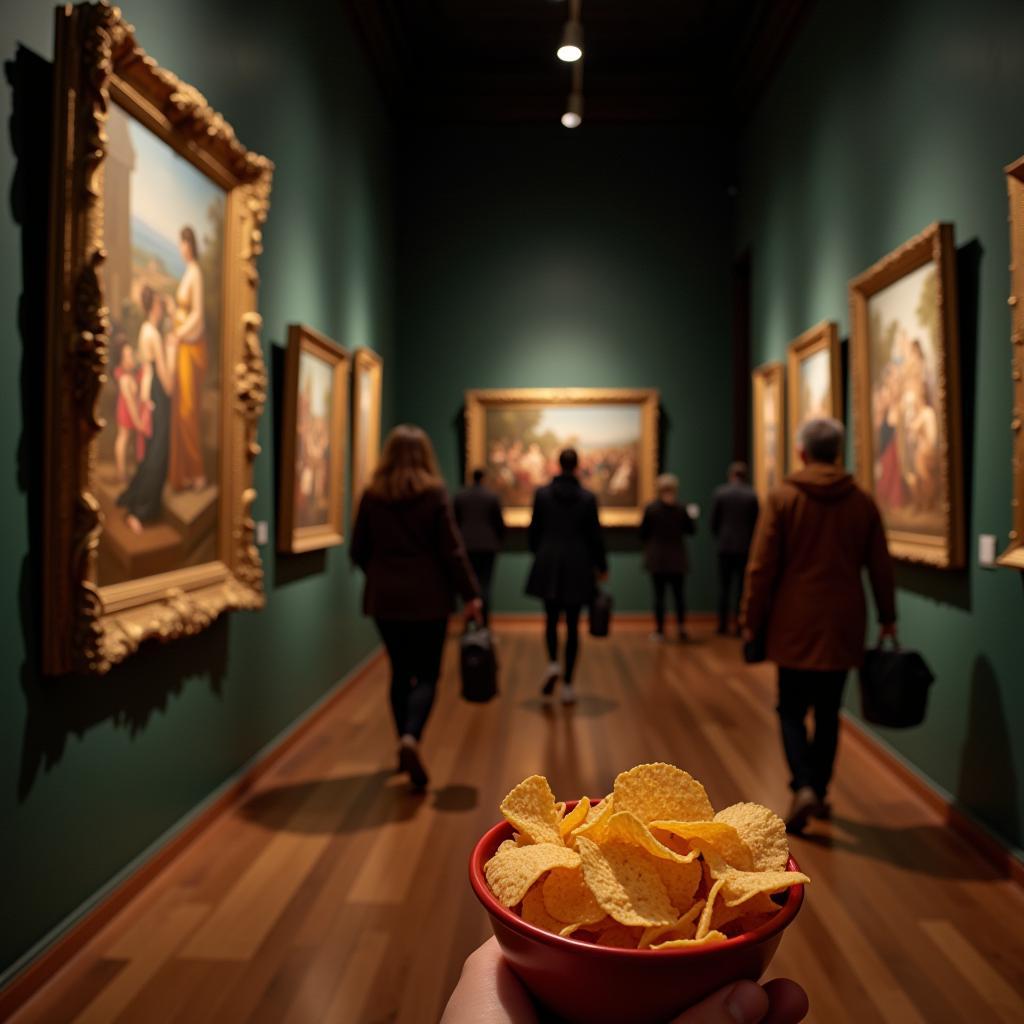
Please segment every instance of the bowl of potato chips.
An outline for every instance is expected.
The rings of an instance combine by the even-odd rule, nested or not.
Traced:
[[[769,808],[742,802],[715,812],[702,785],[679,767],[660,763],[640,765],[619,775],[607,797],[558,803],[545,777],[534,775],[517,785],[500,804],[503,820],[479,840],[470,859],[470,884],[490,916],[493,931],[511,967],[537,1001],[567,1021],[594,1024],[661,1024],[732,980],[759,980],[800,908],[807,879],[790,856],[784,823]]]

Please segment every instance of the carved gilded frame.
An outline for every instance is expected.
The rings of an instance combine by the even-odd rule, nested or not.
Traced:
[[[353,361],[352,496],[357,502],[369,482],[380,456],[381,438],[381,416],[383,360],[379,354],[368,348],[362,347],[355,350]],[[373,406],[366,431],[359,415],[358,403],[363,380],[369,377],[373,386]]]
[[[838,420],[842,420],[843,399],[842,392],[838,326],[834,321],[822,321],[793,340],[788,347],[787,358],[787,377],[789,397],[788,436],[788,454],[790,471],[799,467],[797,445],[798,433],[802,424],[800,417],[800,375],[801,365],[804,361],[822,351],[829,352],[829,373],[831,396],[829,415]]]
[[[289,330],[285,369],[277,547],[281,553],[299,553],[339,545],[344,542],[343,516],[345,477],[345,452],[347,440],[350,356],[347,350],[307,325],[291,324]],[[332,380],[332,399],[329,434],[330,438],[329,494],[327,523],[310,526],[295,525],[295,487],[298,395],[300,384],[300,357],[304,351],[330,365]]]
[[[763,503],[771,489],[781,483],[784,475],[786,444],[786,420],[785,369],[780,361],[756,367],[752,372],[753,485]],[[771,480],[768,474],[767,451],[767,439],[763,428],[766,404],[773,392],[777,397],[776,421],[777,425],[777,479]]]
[[[262,565],[254,540],[252,463],[258,453],[257,426],[266,398],[266,373],[260,344],[256,261],[262,249],[262,227],[268,212],[273,164],[242,146],[229,126],[199,92],[159,66],[142,49],[120,11],[104,2],[61,7],[56,11],[54,161],[51,212],[51,264],[46,389],[43,666],[45,673],[105,673],[151,637],[169,640],[203,630],[227,609],[256,609],[264,605]],[[221,425],[221,509],[217,561],[101,588],[97,581],[97,552],[104,523],[94,484],[97,436],[102,427],[97,401],[107,373],[110,324],[104,289],[104,173],[107,148],[106,119],[113,102],[123,108],[226,190]]]
[[[1013,466],[1012,521],[1008,547],[997,560],[999,565],[1024,570],[1024,156],[1006,168],[1008,192],[1011,245],[1011,293],[1008,300],[1011,310],[1012,374],[1014,397],[1011,427],[1013,432]]]
[[[486,464],[486,410],[493,406],[579,405],[612,404],[639,405],[641,409],[641,448],[638,472],[638,505],[625,508],[599,508],[601,525],[612,527],[638,526],[641,520],[644,506],[655,497],[655,481],[658,470],[658,434],[659,392],[655,389],[595,388],[514,388],[510,389],[473,389],[465,393],[466,451],[467,483],[474,466]],[[505,523],[512,528],[529,525],[532,509],[525,506],[506,506],[503,510]]]
[[[937,345],[937,395],[942,407],[939,419],[939,457],[942,494],[943,529],[934,535],[886,528],[889,549],[894,558],[952,570],[964,565],[965,545],[958,324],[954,232],[952,223],[934,223],[851,281],[849,287],[852,329],[851,350],[854,402],[854,442],[857,480],[864,489],[874,494],[874,460],[871,387],[869,301],[873,295],[933,260],[938,272],[937,304],[940,318]]]

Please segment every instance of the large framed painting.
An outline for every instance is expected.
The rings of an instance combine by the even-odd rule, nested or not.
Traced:
[[[151,636],[167,640],[203,629],[225,610],[263,606],[262,570],[251,515],[258,421],[265,402],[266,377],[259,336],[256,264],[269,203],[272,163],[245,148],[200,93],[160,67],[142,50],[117,8],[90,2],[57,10],[49,336],[46,363],[44,671],[103,673]]]
[[[850,282],[856,471],[859,483],[873,494],[881,510],[891,553],[898,558],[951,569],[964,565],[963,491],[960,394],[954,235],[952,225],[936,223]]]
[[[792,341],[788,347],[787,362],[789,425],[789,465],[791,470],[798,468],[797,442],[800,429],[809,419],[824,418],[842,419],[842,402],[838,326],[834,321],[824,321],[811,328]]]
[[[347,430],[349,356],[345,349],[310,327],[293,323],[289,328],[285,370],[280,487],[277,542],[279,551],[297,553],[337,545],[343,542],[344,461]]]
[[[1013,433],[1012,522],[1008,546],[998,560],[1000,565],[1024,570],[1024,156],[1006,168],[1009,203],[1011,242],[1011,297],[1010,295],[1013,398],[1012,429]]]
[[[757,367],[752,374],[753,483],[759,497],[763,503],[770,491],[781,483],[785,472],[785,371],[782,363],[777,362]]]
[[[379,460],[381,441],[381,412],[383,361],[380,355],[368,348],[358,348],[354,356],[353,393],[353,499],[358,500],[368,484]]]
[[[506,524],[525,527],[530,521],[534,491],[558,474],[558,455],[565,447],[574,447],[580,455],[580,481],[597,495],[602,525],[611,526],[639,525],[644,505],[653,499],[658,458],[658,417],[659,395],[657,389],[547,388],[492,389],[466,392],[467,480],[475,467],[487,467],[491,484],[501,497]]]

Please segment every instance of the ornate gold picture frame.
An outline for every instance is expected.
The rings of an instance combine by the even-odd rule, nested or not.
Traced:
[[[352,476],[353,500],[357,502],[370,480],[379,460],[381,443],[383,360],[379,354],[368,348],[362,347],[355,350],[353,364],[353,383]]]
[[[878,501],[893,557],[943,568],[960,568],[964,563],[963,479],[954,233],[952,224],[935,223],[850,282],[852,335],[851,352],[855,412],[854,431],[857,481]]]
[[[999,565],[1024,570],[1024,156],[1006,168],[1008,192],[1011,251],[1011,291],[1009,302],[1011,309],[1012,376],[1014,394],[1012,419],[1013,447],[1012,521],[1008,547],[997,560]]]
[[[343,347],[306,325],[292,324],[289,328],[285,370],[277,550],[288,553],[298,553],[343,544],[344,469],[348,427],[349,354]]]
[[[46,382],[43,669],[46,673],[105,672],[152,636],[165,640],[199,632],[226,610],[263,606],[262,567],[254,540],[252,463],[259,450],[256,427],[266,399],[266,376],[260,343],[256,267],[270,195],[272,163],[245,148],[199,92],[156,64],[141,48],[119,10],[101,2],[57,9],[50,295]],[[143,229],[149,230],[144,257],[139,255]],[[146,223],[135,203],[149,203]],[[160,167],[160,174],[139,177],[147,167]],[[116,520],[119,548],[108,535]]]
[[[762,365],[752,371],[753,482],[759,498],[763,502],[771,490],[782,482],[785,468],[785,369],[781,362]]]
[[[658,422],[659,392],[653,389],[578,388],[520,388],[467,391],[465,396],[467,481],[476,467],[486,468],[489,484],[501,497],[506,525],[527,526],[531,517],[533,492],[558,473],[558,454],[564,447],[575,447],[580,455],[580,481],[596,493],[603,526],[634,526],[640,523],[644,506],[653,499],[658,465]]]
[[[790,471],[799,468],[797,441],[800,429],[808,419],[824,417],[842,419],[842,392],[838,326],[835,321],[823,321],[806,331],[789,344],[787,356],[787,374],[789,401],[789,441],[788,446]]]

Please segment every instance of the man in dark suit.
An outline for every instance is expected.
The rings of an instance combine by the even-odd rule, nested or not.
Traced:
[[[728,469],[728,482],[714,490],[710,526],[717,543],[719,576],[718,633],[723,634],[729,633],[730,613],[738,616],[739,606],[748,556],[759,511],[759,502],[756,494],[748,482],[748,466],[742,462],[733,462]]]
[[[549,484],[536,491],[527,540],[534,559],[525,592],[544,601],[546,620],[545,639],[549,658],[541,693],[550,698],[560,674],[563,681],[561,700],[566,705],[576,702],[572,679],[578,648],[578,625],[582,607],[590,603],[595,592],[596,581],[607,577],[606,551],[599,521],[596,497],[577,480],[578,455],[574,449],[566,449],[558,456],[562,472]],[[564,673],[558,664],[558,622],[563,614],[566,620],[567,633]]]
[[[695,532],[695,523],[688,510],[678,503],[678,477],[668,473],[659,475],[656,481],[657,498],[646,506],[640,529],[640,537],[643,547],[645,569],[652,575],[654,594],[656,631],[651,638],[662,641],[665,637],[666,588],[671,591],[675,602],[678,639],[687,640],[685,626],[684,577],[689,568],[685,537]]]
[[[500,499],[497,494],[485,485],[486,470],[478,468],[473,471],[473,483],[454,497],[454,515],[464,540],[469,559],[475,572],[482,593],[484,624],[488,625],[491,606],[491,587],[496,556],[502,546],[505,530]]]

